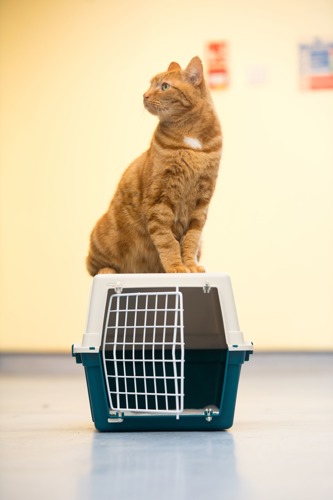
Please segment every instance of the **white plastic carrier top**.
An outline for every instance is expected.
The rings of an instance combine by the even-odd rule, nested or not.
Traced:
[[[209,293],[212,288],[217,288],[223,321],[226,343],[229,350],[251,350],[252,343],[244,341],[243,334],[239,327],[236,309],[229,275],[222,273],[213,273],[185,274],[109,274],[97,275],[93,280],[86,328],[81,345],[75,344],[73,348],[73,353],[92,353],[100,350],[102,342],[104,317],[106,304],[110,290],[121,294],[124,289],[128,292],[132,289],[138,290],[143,289],[151,289],[157,293],[159,289],[172,288],[176,290],[180,288],[195,287],[202,288],[205,293]]]

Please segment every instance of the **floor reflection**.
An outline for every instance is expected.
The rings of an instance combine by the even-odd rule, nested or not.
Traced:
[[[224,498],[242,498],[242,486],[237,470],[233,435],[227,432],[199,432],[153,433],[96,433],[93,438],[91,458],[91,470],[81,485],[80,498],[115,498],[136,500],[141,499],[191,499],[220,492]]]

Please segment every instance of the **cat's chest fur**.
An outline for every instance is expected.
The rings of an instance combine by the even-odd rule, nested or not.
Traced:
[[[194,211],[199,204],[209,200],[214,189],[220,156],[211,155],[203,151],[202,143],[197,139],[191,137],[190,140],[184,141],[184,146],[177,149],[166,149],[163,153],[159,151],[155,156],[152,150],[152,161],[148,163],[148,168],[146,172],[145,192],[143,205],[146,213],[156,209],[156,205],[162,205],[172,213],[173,223],[172,231],[179,241],[187,230]]]
[[[189,136],[184,136],[183,141],[184,144],[195,150],[201,150],[203,149],[203,145],[201,141],[198,138]]]
[[[148,179],[148,188],[147,192],[158,202],[165,200],[172,200],[175,209],[179,205],[183,205],[184,200],[188,204],[200,197],[200,181],[203,177],[207,178],[215,169],[215,162],[217,168],[217,162],[209,158],[207,154],[189,149],[181,149],[173,151],[171,154],[156,155],[152,163],[149,167],[146,179]]]

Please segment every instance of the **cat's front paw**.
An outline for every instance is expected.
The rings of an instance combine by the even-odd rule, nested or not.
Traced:
[[[206,271],[204,267],[200,265],[195,265],[197,264],[188,266],[189,271],[192,273],[205,273]]]
[[[168,273],[189,273],[190,271],[185,265],[181,264],[177,265],[171,266],[165,271]]]

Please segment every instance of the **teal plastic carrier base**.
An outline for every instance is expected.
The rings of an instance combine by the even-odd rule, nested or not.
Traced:
[[[73,345],[72,352],[77,362],[84,366],[93,421],[98,431],[115,431],[222,430],[230,428],[233,424],[236,400],[241,367],[253,351],[252,343],[245,343],[239,327],[230,279],[226,274],[130,274],[124,275],[97,275],[93,281],[86,331],[81,345]]]

